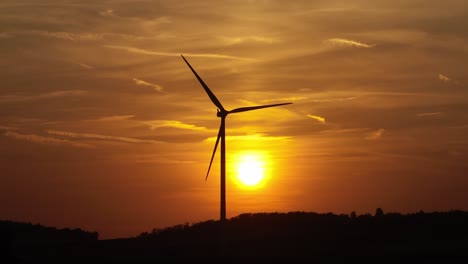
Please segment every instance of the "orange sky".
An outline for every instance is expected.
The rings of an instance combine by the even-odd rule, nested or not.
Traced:
[[[76,227],[99,232],[102,238],[133,236],[153,228],[219,218],[219,154],[215,159],[210,179],[204,179],[219,124],[215,108],[180,56],[184,55],[227,108],[288,102],[292,105],[233,115],[227,118],[227,156],[230,165],[241,152],[259,152],[268,157],[268,176],[261,188],[246,190],[235,183],[228,164],[227,215],[231,217],[243,212],[296,211],[373,213],[378,206],[388,211],[406,212],[459,209],[468,210],[468,89],[468,34],[466,30],[468,8],[465,1],[370,1],[270,1],[266,0],[204,1],[107,0],[97,1],[20,0],[0,2],[0,65],[1,69],[0,110],[0,219],[24,221],[59,227]]]

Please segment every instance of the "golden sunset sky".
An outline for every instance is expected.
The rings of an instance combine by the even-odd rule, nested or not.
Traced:
[[[246,106],[292,102],[290,105],[231,115],[227,118],[227,217],[233,217],[241,213],[304,211],[343,213],[373,213],[378,206],[386,212],[404,212],[468,209],[468,6],[466,1],[412,0],[313,1],[235,0],[166,1],[146,0],[63,1],[55,0],[0,0],[0,219],[32,222],[49,226],[79,228],[100,233],[100,238],[129,237],[154,228],[219,218],[219,152],[215,158],[210,178],[204,180],[220,122],[214,106],[180,55],[184,55],[227,109]],[[265,178],[258,188],[244,188],[236,182],[235,163],[246,153],[260,155],[265,163]]]

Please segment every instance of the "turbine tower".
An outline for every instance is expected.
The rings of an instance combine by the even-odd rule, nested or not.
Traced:
[[[213,103],[217,108],[217,116],[221,118],[221,123],[209,166],[205,179],[205,182],[208,177],[210,170],[220,139],[221,139],[220,176],[220,220],[223,223],[226,219],[226,198],[225,194],[226,188],[226,157],[225,134],[225,120],[228,115],[232,113],[237,113],[260,109],[265,108],[274,107],[283,105],[292,104],[293,103],[285,103],[264,105],[256,106],[244,107],[236,108],[232,110],[226,110],[223,106],[218,99],[201,78],[188,62],[182,54],[181,56],[198,80]]]

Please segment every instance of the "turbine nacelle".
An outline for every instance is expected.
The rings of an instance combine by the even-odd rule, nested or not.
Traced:
[[[217,112],[217,117],[224,118],[229,114],[229,112],[224,110],[224,111],[219,109],[218,107]]]

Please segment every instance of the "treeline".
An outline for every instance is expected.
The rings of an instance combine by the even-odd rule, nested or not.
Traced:
[[[90,245],[95,244],[98,240],[99,233],[84,231],[79,228],[71,229],[70,228],[58,229],[54,227],[49,227],[38,224],[27,223],[25,222],[0,221],[0,263],[37,263],[41,261],[57,261],[63,259],[69,259],[70,256],[79,256],[84,254],[88,254]]]
[[[417,256],[430,258],[435,257],[468,257],[468,212],[458,211],[402,214],[398,213],[385,213],[379,207],[374,215],[338,214],[328,213],[322,214],[309,212],[265,213],[242,214],[228,220],[223,224],[218,221],[209,221],[192,224],[184,224],[140,234],[137,239],[153,244],[157,255],[209,259],[224,256],[240,260],[259,259],[283,260],[298,259],[322,259],[333,256],[391,256],[398,257]]]
[[[215,235],[222,229],[223,234],[232,239],[240,236],[253,238],[258,237],[262,238],[272,235],[276,236],[281,235],[303,237],[310,233],[316,236],[322,234],[328,236],[333,233],[340,234],[340,238],[345,235],[372,233],[376,237],[386,238],[401,233],[407,234],[419,232],[423,237],[425,233],[431,236],[437,235],[444,236],[459,236],[468,235],[468,212],[457,210],[445,212],[422,212],[405,214],[397,213],[385,213],[378,207],[374,215],[369,214],[357,215],[353,211],[350,215],[328,213],[322,214],[310,212],[266,213],[245,213],[227,220],[223,225],[218,221],[211,220],[192,224],[188,223],[160,229],[156,228],[149,232],[142,233],[136,238],[143,239],[153,239],[174,238],[180,236],[197,236],[203,233],[206,238],[210,234]]]
[[[0,232],[3,238],[8,238],[16,240],[39,241],[76,241],[97,240],[99,235],[97,232],[92,232],[84,231],[79,228],[72,229],[68,228],[60,229],[53,227],[44,226],[40,224],[35,224],[23,222],[4,221],[0,221]]]
[[[10,256],[23,262],[57,261],[81,263],[88,260],[104,262],[129,262],[150,261],[154,262],[167,260],[182,261],[202,260],[240,263],[256,260],[280,260],[286,262],[298,260],[316,260],[320,262],[330,260],[344,260],[350,257],[380,257],[376,260],[394,260],[398,262],[419,262],[434,259],[444,263],[454,259],[468,264],[468,212],[458,211],[402,214],[398,213],[385,213],[379,207],[374,215],[343,214],[303,212],[242,214],[223,222],[211,220],[192,224],[188,223],[142,233],[136,237],[105,240],[97,240],[97,234],[82,231],[45,229],[28,225],[16,229],[15,223],[8,223],[12,236],[34,239],[63,236],[53,241],[64,241],[59,243],[12,244]],[[76,239],[81,242],[67,242]],[[18,236],[19,229],[24,233]],[[74,239],[67,239],[68,235]]]

